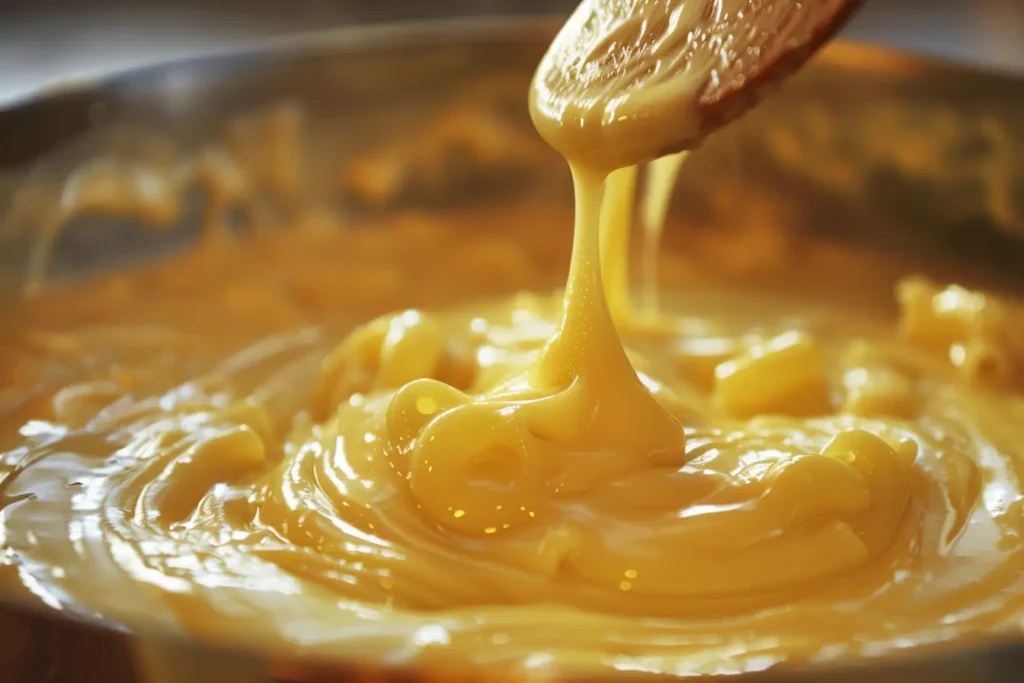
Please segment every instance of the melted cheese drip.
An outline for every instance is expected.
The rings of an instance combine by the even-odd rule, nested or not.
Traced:
[[[643,232],[643,245],[641,255],[642,271],[644,279],[641,284],[642,300],[642,308],[649,317],[656,317],[658,308],[658,291],[657,264],[661,237],[667,217],[673,190],[680,170],[688,155],[685,151],[654,160],[647,167],[647,187],[643,197],[641,209]]]

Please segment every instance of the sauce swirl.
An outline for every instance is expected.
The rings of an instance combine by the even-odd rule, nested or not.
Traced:
[[[636,154],[602,144],[592,158],[571,132],[538,126],[570,160],[576,187],[576,224],[565,292],[464,300],[467,289],[493,283],[494,294],[552,278],[495,228],[474,233],[415,220],[373,233],[341,232],[311,226],[241,240],[209,239],[191,253],[27,299],[2,322],[0,419],[2,538],[11,581],[44,601],[146,628],[179,630],[215,643],[254,643],[274,653],[379,657],[389,663],[444,661],[510,670],[686,675],[751,671],[781,662],[847,658],[1018,628],[1024,608],[1024,454],[1021,450],[1024,307],[1010,299],[911,277],[898,287],[899,321],[721,293],[701,309],[692,295],[640,309],[632,300],[625,258],[636,169],[613,170]],[[542,241],[550,223],[527,217],[516,221],[518,239]],[[535,121],[550,115],[534,98]]]

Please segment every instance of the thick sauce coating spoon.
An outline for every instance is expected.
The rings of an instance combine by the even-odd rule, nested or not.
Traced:
[[[636,164],[697,146],[709,132],[746,112],[765,91],[798,68],[843,25],[859,4],[859,0],[583,0],[551,45],[535,74],[530,103],[534,123],[546,140],[572,162],[607,171]]]

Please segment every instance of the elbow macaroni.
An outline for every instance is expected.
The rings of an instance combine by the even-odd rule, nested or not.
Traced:
[[[728,414],[737,417],[749,417],[754,415],[770,413],[799,416],[827,412],[829,408],[829,391],[823,357],[820,349],[813,338],[803,333],[794,331],[785,333],[755,346],[741,355],[716,366],[714,392],[717,405]]]
[[[940,287],[922,278],[910,278],[900,284],[897,295],[901,311],[901,334],[911,343],[921,348],[944,356],[966,381],[999,388],[1014,388],[1020,380],[1021,367],[1024,362],[1024,308],[991,294],[972,291],[956,285]]]

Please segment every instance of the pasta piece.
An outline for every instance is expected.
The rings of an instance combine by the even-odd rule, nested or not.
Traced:
[[[889,546],[900,527],[899,521],[910,503],[911,493],[911,467],[904,445],[897,451],[880,437],[860,429],[851,429],[839,433],[824,447],[821,454],[845,462],[860,472],[872,491],[872,505],[867,509],[849,517],[851,524],[873,555]]]
[[[356,394],[397,389],[418,379],[438,379],[459,389],[471,386],[478,368],[474,360],[475,348],[461,339],[449,340],[441,326],[434,318],[415,310],[409,310],[396,315],[382,317],[356,329],[326,357],[322,364],[319,378],[312,394],[311,407],[314,418],[321,419],[337,406]]]
[[[397,388],[416,379],[432,377],[444,354],[445,340],[439,324],[433,318],[423,315],[417,311],[410,310],[392,318],[381,346],[378,372],[376,383],[377,388]]]
[[[855,367],[844,372],[843,381],[845,396],[842,411],[865,417],[880,417],[884,416],[904,418],[912,417],[918,411],[919,401],[916,388],[911,380],[904,374],[891,368],[879,367],[875,368]]]
[[[408,454],[414,448],[421,433],[438,415],[457,406],[469,403],[470,397],[442,382],[430,379],[420,379],[405,385],[394,394],[387,408],[386,421],[389,443],[395,447],[389,460],[403,478],[408,475]]]
[[[733,338],[725,337],[721,338],[697,338],[681,340],[675,348],[676,367],[684,378],[698,387],[707,389],[712,387],[715,381],[716,368],[722,363],[740,354],[743,349],[741,342]]]
[[[372,388],[380,356],[380,347],[388,331],[389,319],[384,316],[357,328],[344,339],[322,362],[319,376],[311,397],[311,409],[316,419],[322,419],[339,404],[355,394],[368,391]]]
[[[902,335],[913,344],[927,349],[942,350],[947,348],[953,343],[966,337],[970,334],[973,319],[984,305],[984,296],[973,295],[960,287],[951,287],[943,292],[934,284],[922,278],[908,278],[898,284],[897,295],[901,310],[900,329]]]
[[[748,417],[761,414],[805,415],[828,412],[830,401],[824,361],[819,347],[814,339],[801,332],[791,331],[755,346],[742,355],[718,365],[715,371],[715,401],[720,409],[734,417]]]
[[[995,388],[1014,387],[1024,362],[1024,310],[1020,306],[991,294],[973,291],[954,285],[942,288],[921,278],[911,278],[900,283],[897,293],[901,308],[901,333],[910,343],[945,357],[964,379],[973,384]]]
[[[182,521],[190,515],[210,488],[220,482],[229,482],[259,469],[265,462],[265,445],[257,433],[246,425],[228,425],[217,428],[215,434],[193,441],[161,474],[154,482],[147,486],[145,494],[152,502],[151,508],[157,511],[161,522],[167,525]]]
[[[409,489],[419,508],[437,524],[460,533],[486,536],[529,524],[548,507],[547,499],[542,495],[544,454],[527,435],[523,426],[491,405],[469,403],[441,412],[424,427],[410,452],[408,477]]]

